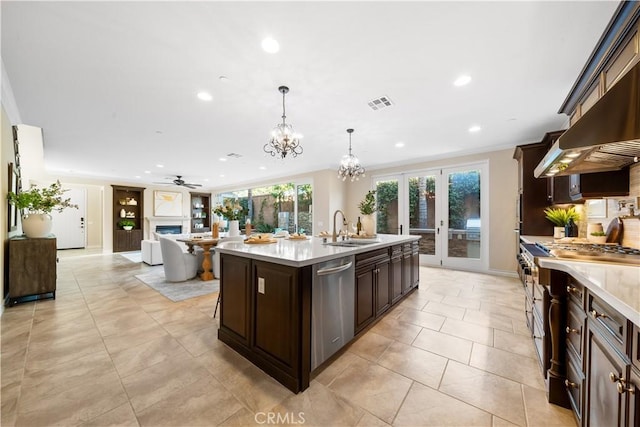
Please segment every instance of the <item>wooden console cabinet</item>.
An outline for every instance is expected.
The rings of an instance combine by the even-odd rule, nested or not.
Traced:
[[[7,305],[13,305],[20,301],[51,297],[55,299],[56,285],[56,264],[57,260],[56,253],[56,238],[52,236],[47,238],[29,238],[21,236],[9,239],[8,290],[6,297]]]

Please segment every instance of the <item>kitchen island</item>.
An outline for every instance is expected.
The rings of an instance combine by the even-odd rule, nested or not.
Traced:
[[[379,235],[375,240],[357,239],[350,241],[326,242],[316,236],[305,240],[275,239],[275,243],[251,244],[239,242],[219,248],[221,276],[220,292],[221,296],[219,339],[228,345],[295,393],[305,390],[308,386],[312,370],[324,360],[317,357],[312,365],[312,355],[320,354],[321,341],[312,336],[328,326],[323,323],[332,320],[325,315],[322,322],[318,307],[339,307],[339,313],[334,313],[344,319],[342,329],[347,331],[345,336],[335,337],[328,345],[339,347],[346,345],[352,338],[372,324],[417,287],[419,280],[418,236]],[[321,287],[335,286],[340,286],[342,294],[335,302],[321,300]],[[325,278],[320,280],[319,270],[342,272],[340,279]],[[343,263],[335,267],[326,268],[333,262]]]

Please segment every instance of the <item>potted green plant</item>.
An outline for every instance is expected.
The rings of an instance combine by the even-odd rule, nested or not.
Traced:
[[[580,219],[580,216],[573,206],[566,209],[562,208],[553,208],[549,207],[544,210],[547,219],[555,225],[554,230],[554,238],[560,238],[565,236],[561,235],[565,232],[565,228],[572,223],[574,223]]]
[[[606,233],[602,231],[597,231],[590,233],[590,236],[588,236],[588,240],[596,244],[605,244],[607,239]]]
[[[21,211],[22,219],[22,228],[24,233],[27,237],[34,238],[46,237],[50,234],[52,227],[52,218],[50,214],[54,210],[60,212],[67,208],[78,208],[78,206],[71,203],[71,199],[63,197],[67,189],[63,189],[59,181],[57,181],[48,187],[38,189],[35,185],[31,185],[30,189],[25,191],[9,192],[7,196],[8,202]]]
[[[369,190],[366,194],[364,198],[358,205],[359,211],[362,216],[361,220],[363,233],[367,236],[371,236],[375,235],[374,221],[372,215],[378,210],[375,195],[377,190]]]
[[[118,221],[118,225],[121,227],[125,230],[129,231],[130,230],[135,226],[135,221],[126,219]]]

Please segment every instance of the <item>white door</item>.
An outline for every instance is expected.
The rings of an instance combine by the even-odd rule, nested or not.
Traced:
[[[442,265],[470,270],[487,270],[488,261],[487,251],[488,247],[488,169],[486,163],[478,163],[454,168],[446,168],[442,169],[441,183],[442,209],[440,217],[442,250]]]
[[[78,205],[78,209],[68,208],[61,212],[52,211],[53,223],[52,233],[57,237],[57,249],[86,248],[86,242],[85,224],[86,220],[86,205],[87,193],[86,189],[73,188],[65,192],[65,197],[71,198],[71,203]]]

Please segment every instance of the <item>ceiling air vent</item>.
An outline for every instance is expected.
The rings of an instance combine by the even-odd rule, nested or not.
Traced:
[[[382,96],[380,97],[372,100],[368,102],[369,107],[374,110],[378,110],[389,107],[393,105],[391,100],[386,96]]]
[[[237,153],[232,153],[234,152],[227,154],[227,157],[235,158],[239,158],[243,156],[242,155]]]

